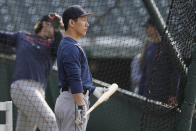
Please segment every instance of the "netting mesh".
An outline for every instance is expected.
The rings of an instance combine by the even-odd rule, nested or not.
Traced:
[[[149,15],[142,2],[138,0],[65,0],[49,0],[45,1],[35,0],[19,0],[15,1],[11,0],[0,0],[0,13],[1,17],[0,24],[0,32],[9,32],[26,31],[34,34],[33,28],[35,23],[39,21],[43,15],[53,12],[59,13],[61,15],[66,7],[70,5],[77,4],[81,5],[86,11],[95,13],[95,16],[89,18],[89,22],[90,26],[86,36],[80,39],[79,42],[85,50],[88,57],[90,67],[93,77],[102,81],[109,83],[117,83],[120,88],[133,91],[132,81],[130,77],[131,72],[129,67],[134,56],[142,52],[143,45],[148,40],[144,27],[141,26]],[[167,102],[156,104],[158,103],[150,103],[148,100],[151,99],[163,102],[164,97],[157,88],[157,81],[160,82],[160,77],[162,86],[168,87],[164,90],[169,90],[169,88],[174,79],[169,79],[165,76],[159,73],[159,69],[168,68],[167,74],[172,74],[174,65],[178,67],[176,71],[178,76],[181,78],[180,81],[179,90],[183,89],[186,76],[186,72],[183,67],[183,63],[178,58],[182,58],[188,66],[190,57],[190,53],[192,42],[192,35],[195,28],[195,1],[175,0],[172,1],[168,0],[163,1],[157,0],[155,2],[162,16],[167,24],[167,28],[172,38],[173,45],[165,39],[163,38],[165,45],[160,47],[159,51],[165,48],[170,51],[167,56],[161,57],[157,56],[157,60],[154,67],[150,84],[148,90],[154,91],[154,97],[152,93],[147,95],[147,100],[142,100],[135,98],[124,103],[136,103],[141,109],[142,114],[139,118],[140,122],[137,129],[143,131],[173,131],[175,128],[177,110],[176,106],[170,106],[166,108],[164,105],[168,104]],[[0,41],[0,53],[8,55],[15,55],[17,46],[11,46]],[[33,104],[28,103],[21,105],[22,101],[26,98],[17,98],[19,103],[17,106],[21,106],[28,110],[27,114],[31,113],[31,109],[34,111]],[[28,82],[19,82],[19,86],[21,84],[21,88],[25,88],[24,93],[29,93],[33,90],[24,87],[32,87],[35,83]],[[52,124],[53,122],[53,114],[51,110],[49,111],[40,110],[45,115]],[[44,119],[43,118],[41,125],[40,123],[35,126],[26,124],[25,128],[27,129],[32,126],[32,128],[45,128]],[[127,124],[126,126],[119,127],[119,130],[131,130]],[[122,110],[118,108],[120,110],[111,111],[109,115],[116,114]],[[15,91],[14,95],[17,97],[22,96],[19,92]],[[1,74],[0,78],[1,82],[4,82],[5,77]],[[41,90],[37,92],[42,92],[38,96],[42,96],[44,100],[44,94]],[[20,124],[26,121],[26,119],[19,119]],[[36,113],[31,117],[35,122]],[[37,97],[28,95],[32,101],[33,99]],[[177,53],[173,50],[173,46],[178,52]],[[125,94],[127,99],[131,96]],[[15,116],[14,120],[15,124],[17,120]],[[167,68],[164,64],[170,65]],[[39,83],[37,87],[42,87]],[[35,104],[37,106],[41,106],[41,104]],[[122,122],[124,118],[119,118]],[[2,56],[2,60],[6,57]],[[31,104],[30,110],[28,108]],[[16,87],[17,83],[13,86]],[[164,34],[162,37],[165,38]]]
[[[172,86],[177,87],[175,97],[178,98],[177,103],[167,111],[166,111],[164,115],[158,119],[156,119],[155,126],[157,126],[157,129],[153,129],[152,125],[149,121],[153,120],[152,117],[155,114],[151,115],[148,111],[144,111],[142,120],[144,124],[144,128],[141,128],[142,131],[147,129],[154,130],[175,130],[175,126],[177,115],[177,108],[181,103],[183,99],[183,90],[186,84],[186,72],[188,67],[190,63],[191,57],[190,53],[193,41],[193,34],[195,30],[195,6],[194,8],[195,1],[186,1],[172,0],[169,10],[168,18],[166,22],[167,24],[167,28],[169,33],[167,33],[162,36],[164,44],[159,48],[158,52],[164,51],[165,47],[168,51],[168,53],[165,57],[159,54],[155,62],[153,69],[151,81],[148,88],[149,93],[147,97],[164,102],[170,104],[167,97],[165,102],[164,97],[164,91],[160,91],[162,90],[157,87],[164,85],[164,89],[172,91]],[[154,108],[146,106],[146,110]],[[163,124],[165,120],[170,122],[166,124]],[[178,85],[174,85],[176,80],[178,81]],[[160,70],[167,71],[162,74]],[[161,78],[162,84],[158,83]],[[158,110],[159,113],[161,114],[161,110]],[[168,119],[164,116],[169,116]],[[168,70],[164,70],[165,67]],[[156,111],[154,109],[152,112]],[[158,127],[163,127],[159,129]],[[159,126],[156,125],[162,124]],[[164,117],[166,118],[164,121]]]
[[[190,58],[191,56],[190,54],[191,48],[193,41],[192,37],[195,29],[195,2],[194,0],[186,1],[181,0],[177,1],[173,1],[173,5],[171,9],[171,15],[168,22],[169,26],[168,27],[170,33],[175,42],[175,48],[177,48],[182,56],[185,60]]]

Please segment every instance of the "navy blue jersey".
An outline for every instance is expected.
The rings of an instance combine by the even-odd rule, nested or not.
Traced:
[[[4,32],[0,32],[0,44],[6,44],[16,48],[16,60],[14,72],[13,77],[13,81],[24,79],[33,80],[41,83],[42,84],[46,85],[47,81],[47,78],[50,71],[51,70],[55,60],[55,56],[53,56],[52,51],[53,47],[55,47],[55,45],[54,41],[48,40],[41,37],[37,35],[33,35],[26,33],[22,32],[12,33]]]
[[[175,65],[172,65],[170,61],[169,60],[169,55],[165,45],[161,43],[151,43],[147,45],[146,50],[143,57],[144,62],[144,66],[142,70],[142,74],[141,79],[139,85],[139,94],[145,96],[146,96],[152,99],[161,101],[167,103],[168,98],[171,96],[176,96],[179,80],[179,75],[176,70]],[[161,62],[156,62],[156,61],[160,61]],[[153,77],[153,81],[152,79]]]
[[[93,85],[91,73],[89,69],[87,58],[85,53],[82,48],[78,42],[69,37],[65,37],[61,42],[58,49],[57,56],[58,73],[59,81],[59,87],[66,87],[71,88],[71,92],[74,94],[77,93],[81,93],[86,89],[90,90],[92,92],[95,88]]]

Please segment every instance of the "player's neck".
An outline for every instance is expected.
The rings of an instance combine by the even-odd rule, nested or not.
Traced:
[[[72,32],[74,31],[68,30],[66,32],[65,30],[65,35],[68,37],[70,37],[76,41],[78,41],[80,38],[81,37],[75,34],[77,33]]]

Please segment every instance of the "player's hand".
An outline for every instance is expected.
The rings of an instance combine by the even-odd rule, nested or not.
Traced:
[[[168,104],[173,107],[177,106],[177,101],[175,96],[171,96],[170,98],[169,96]]]
[[[78,125],[80,125],[84,123],[85,123],[86,119],[87,119],[85,115],[86,115],[86,111],[87,109],[85,105],[81,105],[83,106],[78,106],[78,109],[77,110],[75,123]]]
[[[96,87],[93,93],[93,95],[97,97],[99,99],[108,89],[104,87]]]

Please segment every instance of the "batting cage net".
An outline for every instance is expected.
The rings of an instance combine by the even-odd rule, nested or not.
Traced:
[[[157,109],[153,108],[153,106],[146,104],[142,117],[142,126],[141,130],[171,130],[171,131],[176,129],[176,125],[178,114],[180,111],[178,107],[180,107],[184,98],[183,92],[186,85],[187,68],[190,64],[191,60],[191,49],[193,42],[193,36],[195,29],[195,1],[182,1],[173,0],[170,4],[168,16],[165,22],[166,26],[162,35],[162,44],[158,47],[157,51],[157,55],[155,55],[154,61],[154,65],[152,69],[152,75],[149,84],[145,87],[147,87],[147,92],[146,94],[147,98],[159,101],[170,106],[170,108],[162,112],[162,109]],[[152,119],[153,115],[159,117],[159,119]],[[158,111],[157,115],[154,114]],[[149,113],[150,110],[153,113]]]
[[[52,47],[52,52],[47,51],[43,46],[50,46],[50,40],[42,40],[35,35],[35,30],[39,30],[39,23],[43,20],[54,20],[54,24],[60,25],[58,20],[56,24],[54,19],[58,19],[58,15],[62,16],[63,12],[68,6],[76,4],[81,6],[88,12],[93,12],[94,16],[88,18],[89,25],[90,25],[86,36],[82,38],[78,41],[84,49],[88,58],[88,62],[93,76],[95,85],[104,86],[102,82],[111,83],[117,83],[120,88],[117,93],[113,96],[105,103],[92,112],[87,129],[95,131],[101,130],[124,131],[174,131],[176,126],[176,119],[180,111],[179,107],[183,99],[183,92],[186,82],[186,73],[191,57],[190,52],[193,41],[192,38],[195,28],[195,1],[175,0],[154,0],[155,4],[163,19],[166,24],[165,32],[161,34],[157,28],[158,25],[154,21],[142,0],[49,0],[45,1],[35,0],[0,0],[0,13],[1,17],[0,24],[0,82],[3,88],[0,97],[0,101],[12,100],[14,104],[13,112],[14,110],[13,118],[14,130],[55,130],[57,127],[55,120],[54,107],[56,99],[59,94],[59,90],[57,86],[58,80],[55,63],[56,63],[56,46]],[[5,124],[7,119],[4,111],[0,113],[0,123]],[[153,36],[152,32],[153,29],[147,28],[152,25],[158,31]],[[91,106],[95,101],[94,96],[91,100]],[[38,42],[37,46],[28,41]],[[22,78],[24,76],[31,78],[27,80]],[[35,50],[43,50],[40,54]],[[25,64],[24,60],[29,62],[32,64]],[[23,50],[24,54],[16,53]],[[16,63],[14,59],[19,59]]]

